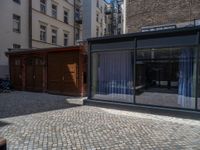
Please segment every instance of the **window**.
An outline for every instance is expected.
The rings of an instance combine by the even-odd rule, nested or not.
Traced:
[[[67,25],[68,23],[68,12],[66,11],[64,11],[64,21]]]
[[[99,22],[99,14],[97,14],[96,17],[96,21]]]
[[[104,29],[104,35],[108,34],[107,33],[107,29],[105,27]]]
[[[13,17],[13,31],[16,32],[20,33],[20,19],[21,21],[20,16],[14,14]]]
[[[183,108],[194,109],[195,107],[195,94],[196,81],[195,83],[196,75],[196,57],[197,52],[195,48],[186,47],[180,48],[169,48],[147,49],[141,49],[137,50],[136,59],[136,84],[135,82],[136,88],[136,103],[141,104],[153,105],[169,107]]]
[[[121,20],[122,20],[121,16],[119,16],[118,21],[119,24],[121,24]]]
[[[97,0],[96,6],[99,8],[99,0]]]
[[[52,5],[52,16],[53,18],[57,18],[57,6],[53,4]]]
[[[80,29],[78,28],[77,27],[75,32],[76,32],[75,38],[76,36],[76,40],[80,40]]]
[[[13,48],[16,49],[20,49],[21,47],[21,45],[17,44],[13,44]]]
[[[80,9],[76,8],[75,11],[75,17],[78,21],[80,18]]]
[[[40,25],[40,39],[41,41],[45,41],[46,43],[46,26],[42,25]]]
[[[68,46],[68,34],[66,33],[64,33],[64,46]]]
[[[96,27],[96,35],[98,38],[99,34],[99,27]]]
[[[121,34],[121,28],[118,28],[117,32],[119,32],[116,34]]]
[[[40,0],[40,10],[42,13],[46,13],[46,0]]]
[[[92,70],[91,75],[91,93],[92,91],[91,95],[93,99],[105,100],[122,102],[127,103],[132,103],[133,101],[133,96],[134,92],[133,89],[134,81],[134,77],[133,72],[134,68],[131,62],[134,61],[134,57],[133,53],[125,51],[121,51],[123,52],[96,52],[91,55],[92,62],[91,66]]]
[[[19,4],[22,2],[19,0],[12,0],[15,2]]]
[[[105,15],[104,21],[105,19],[105,25],[107,22],[107,17]]]
[[[57,30],[53,29],[52,30],[52,44],[57,44]]]

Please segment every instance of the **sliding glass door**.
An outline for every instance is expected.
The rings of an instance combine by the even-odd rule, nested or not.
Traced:
[[[92,76],[91,89],[92,93],[91,94],[93,99],[112,101],[122,102],[127,103],[133,103],[133,84],[133,60],[134,56],[132,52],[125,51],[121,51],[119,52],[102,52],[92,53],[92,60],[91,58],[92,63],[91,70],[92,70],[91,74]]]
[[[153,49],[145,49],[137,50],[136,61],[136,103],[141,104],[155,105],[160,106],[182,108],[195,109],[196,83],[196,68],[197,48],[192,48],[187,47],[185,48],[175,48]]]

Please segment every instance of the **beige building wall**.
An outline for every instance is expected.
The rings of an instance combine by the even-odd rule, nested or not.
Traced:
[[[21,48],[28,48],[29,46],[28,42],[29,40],[29,31],[28,33],[29,27],[28,23],[29,11],[29,1],[27,0],[20,0],[20,3],[17,3],[12,0],[1,0],[0,3],[0,21],[1,19],[0,28],[0,78],[4,78],[8,77],[9,74],[8,59],[5,55],[5,52],[8,51],[8,48],[13,48],[13,44],[16,44],[21,46]],[[13,14],[20,16],[20,32],[14,32],[13,29]]]
[[[64,33],[68,33],[68,46],[70,46],[74,45],[74,1],[72,0],[67,0],[69,1],[63,0],[46,0],[46,14],[42,13],[40,10],[40,0],[32,0],[32,47],[35,48],[51,47],[58,46],[64,46]],[[40,41],[40,25],[45,25],[46,27],[46,42],[42,41]],[[52,29],[56,29],[57,31],[57,42],[56,44],[52,44]],[[57,7],[57,17],[56,19],[52,17],[52,4],[55,4]],[[64,21],[64,10],[68,12],[68,23],[67,25]]]
[[[176,24],[191,21],[195,19],[200,19],[200,1],[198,0],[146,0],[127,0],[127,16],[126,20],[127,24],[128,32],[136,32],[141,31],[141,28],[147,26],[154,26],[166,24]]]

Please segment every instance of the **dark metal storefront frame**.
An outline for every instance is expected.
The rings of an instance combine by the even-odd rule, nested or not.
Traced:
[[[88,39],[89,48],[88,57],[88,100],[105,103],[110,102],[110,103],[126,105],[154,107],[155,108],[163,108],[177,110],[195,111],[200,112],[200,108],[198,108],[198,99],[197,101],[198,95],[198,83],[198,79],[200,70],[200,27],[191,28],[175,29],[162,31],[138,33],[129,34],[109,37],[97,38]],[[197,66],[196,73],[196,80],[195,84],[196,88],[195,95],[195,109],[182,108],[178,107],[163,106],[157,105],[141,104],[136,102],[135,88],[136,80],[136,55],[137,51],[141,49],[162,48],[179,48],[182,47],[191,47],[196,48],[197,52],[196,65]],[[91,68],[92,62],[92,54],[95,53],[102,52],[123,51],[127,51],[128,48],[131,53],[133,53],[134,61],[132,65],[133,71],[133,81],[134,85],[133,90],[133,103],[122,102],[106,100],[96,99],[92,98],[92,72]]]

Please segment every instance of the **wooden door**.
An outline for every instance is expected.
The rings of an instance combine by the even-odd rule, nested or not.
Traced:
[[[63,76],[62,87],[62,93],[65,94],[70,95],[74,95],[76,94],[78,90],[77,83],[77,72],[76,55],[74,54],[69,54],[64,57],[63,56],[62,71]]]
[[[10,63],[11,79],[12,85],[15,90],[22,90],[23,86],[22,81],[22,59],[19,57],[11,57]]]
[[[34,58],[28,58],[26,61],[26,90],[30,91],[34,91]]]
[[[44,66],[43,59],[39,57],[31,57],[27,59],[26,64],[26,90],[31,91],[43,91],[43,68]]]
[[[77,86],[76,88],[77,80],[77,72],[76,53],[74,52],[63,52],[61,53],[54,53],[48,54],[48,91],[52,93],[57,93],[67,95],[76,95],[77,93]]]
[[[34,74],[34,90],[37,91],[43,91],[43,81],[44,83],[43,79],[43,75],[44,61],[42,58],[38,57],[35,58]]]
[[[62,77],[61,67],[62,59],[61,61],[62,55],[63,54],[57,53],[52,53],[48,54],[48,74],[47,72],[48,79],[47,88],[48,86],[48,91],[52,93],[60,93],[61,89]]]

